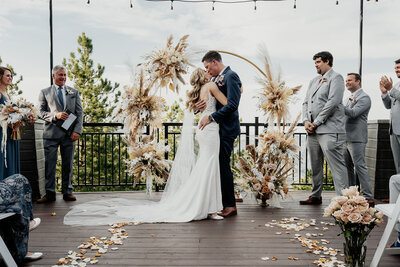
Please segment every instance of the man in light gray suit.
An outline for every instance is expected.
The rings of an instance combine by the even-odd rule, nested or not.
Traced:
[[[346,80],[346,88],[351,92],[351,96],[346,102],[345,111],[346,119],[345,123],[346,135],[346,140],[344,152],[344,157],[346,162],[348,174],[348,181],[350,186],[357,185],[356,178],[359,180],[361,187],[361,191],[366,198],[370,206],[374,206],[374,202],[368,169],[365,160],[365,151],[368,140],[368,116],[371,105],[371,99],[361,88],[361,78],[359,74],[355,73],[349,73]]]
[[[45,154],[45,163],[46,195],[37,201],[39,203],[51,202],[56,200],[55,177],[58,147],[60,147],[62,162],[62,192],[64,201],[73,201],[77,199],[72,193],[72,169],[74,153],[75,141],[79,139],[82,130],[83,118],[83,110],[78,90],[65,85],[66,79],[66,68],[60,65],[53,67],[52,75],[55,84],[45,89],[41,90],[39,97],[39,111],[40,117],[46,121],[43,134]],[[74,122],[67,130],[59,126],[73,114],[77,117]]]
[[[396,172],[398,175],[400,172],[400,82],[399,82],[393,86],[393,82],[392,79],[385,76],[383,76],[380,81],[380,88],[382,95],[382,100],[386,109],[391,109],[390,114],[391,114],[390,127],[390,140]],[[395,61],[395,72],[398,78],[400,78],[400,59]]]
[[[311,80],[303,104],[303,120],[305,128],[308,134],[308,147],[312,171],[312,179],[313,187],[311,196],[306,200],[300,202],[301,205],[318,205],[322,203],[321,195],[323,186],[323,171],[324,155],[331,170],[336,193],[341,196],[341,190],[348,187],[347,174],[347,170],[344,161],[343,152],[343,148],[345,140],[345,122],[344,108],[342,101],[344,90],[344,82],[343,77],[332,69],[333,57],[330,52],[324,51],[315,54],[313,58],[317,71],[319,75]]]

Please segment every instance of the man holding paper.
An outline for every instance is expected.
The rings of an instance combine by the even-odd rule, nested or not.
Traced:
[[[41,203],[52,202],[56,200],[55,178],[58,148],[60,147],[62,162],[62,192],[64,201],[75,201],[76,197],[72,193],[72,169],[74,154],[75,141],[79,139],[82,130],[83,118],[83,110],[78,90],[65,85],[66,79],[66,70],[64,66],[58,65],[53,68],[52,73],[54,84],[46,89],[41,90],[39,97],[39,116],[46,121],[43,136],[45,155],[45,165],[46,195],[36,202]]]

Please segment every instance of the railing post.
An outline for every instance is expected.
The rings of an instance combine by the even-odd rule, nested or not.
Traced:
[[[255,147],[259,146],[258,145],[258,141],[259,129],[258,130],[259,126],[259,117],[255,117]]]

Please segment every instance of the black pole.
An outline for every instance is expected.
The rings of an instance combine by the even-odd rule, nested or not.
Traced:
[[[361,77],[362,75],[362,54],[363,36],[363,1],[365,0],[360,0],[360,30],[359,43],[360,47],[359,54],[359,73]]]
[[[49,14],[50,32],[50,84],[53,85],[52,73],[53,65],[53,24],[52,7],[52,0],[49,0],[49,10],[50,16]]]

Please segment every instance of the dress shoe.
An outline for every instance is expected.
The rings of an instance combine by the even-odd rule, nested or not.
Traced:
[[[64,194],[63,196],[63,200],[68,201],[76,201],[76,197],[74,195],[70,194]]]
[[[237,215],[237,208],[235,207],[228,207],[224,208],[220,213],[218,213],[219,216],[226,217],[231,217],[229,216]]]
[[[28,261],[32,261],[37,260],[41,258],[42,258],[43,254],[44,253],[39,252],[35,252],[33,253],[29,253],[25,256],[25,260]]]
[[[39,218],[35,218],[32,220],[34,223],[31,227],[30,225],[29,231],[31,231],[38,227],[40,225],[41,221],[41,219]]]
[[[300,205],[318,205],[322,204],[322,197],[314,197],[310,196],[307,200],[302,200],[300,201]]]
[[[212,214],[210,214],[208,215],[208,219],[215,220],[222,220],[225,218],[221,216],[216,213]]]
[[[57,200],[56,199],[55,194],[52,194],[46,193],[46,195],[36,201],[36,203],[40,204],[45,203],[53,202]]]
[[[374,199],[366,199],[369,205],[369,207],[374,207],[375,206],[375,202]]]

